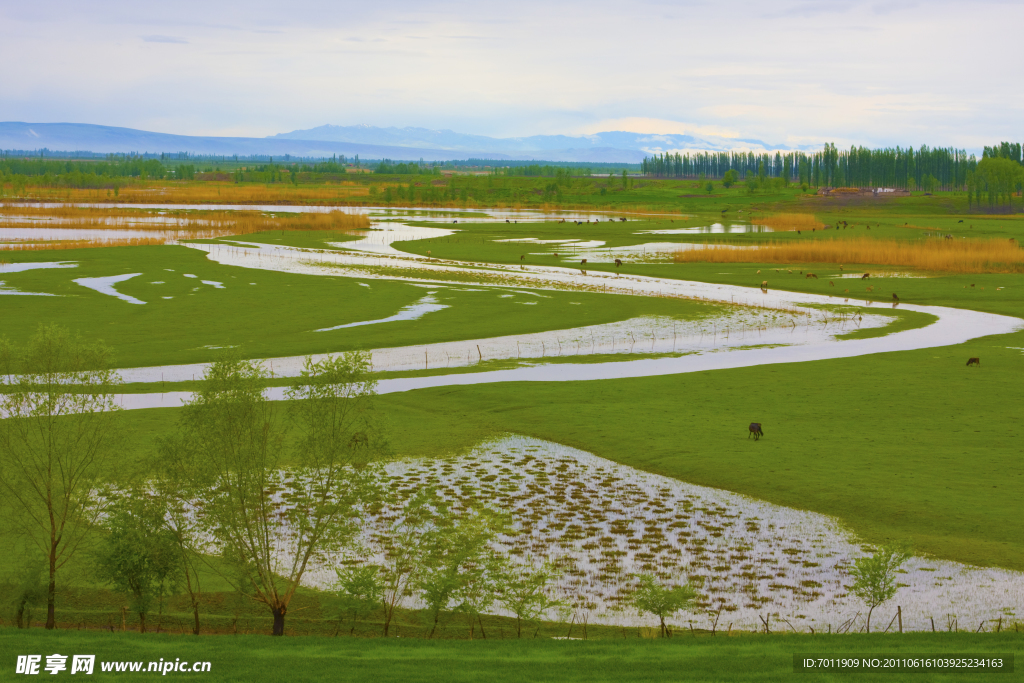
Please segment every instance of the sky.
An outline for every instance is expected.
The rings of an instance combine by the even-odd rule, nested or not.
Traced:
[[[93,123],[188,135],[261,136],[324,125],[413,126],[500,137],[627,130],[648,133],[707,133],[792,146],[834,141],[838,146],[937,145],[974,149],[1003,140],[1024,139],[1024,90],[1015,83],[1022,52],[1013,31],[1024,23],[1024,2],[909,2],[805,1],[653,2],[646,0],[388,1],[309,0],[228,2],[188,0],[160,3],[119,0],[0,0],[0,121]]]

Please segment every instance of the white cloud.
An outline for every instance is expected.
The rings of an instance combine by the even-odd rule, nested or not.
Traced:
[[[711,125],[701,125],[666,119],[661,119],[635,116],[612,119],[604,119],[582,126],[577,129],[578,134],[593,134],[606,131],[625,131],[638,133],[687,135],[700,136],[714,136],[730,138],[741,137],[741,133],[734,129]]]
[[[791,143],[801,139],[863,144],[968,145],[1021,137],[1024,92],[1012,86],[1011,71],[991,66],[1019,62],[1015,41],[990,41],[976,50],[971,37],[991,34],[991,17],[1010,27],[1024,22],[1023,4],[975,2],[968,13],[961,3],[937,1],[918,7],[901,1],[879,5],[876,0],[780,0],[770,6],[751,0],[728,3],[588,0],[522,0],[511,13],[506,6],[462,0],[398,1],[385,5],[344,0],[296,0],[288,4],[254,0],[241,13],[235,4],[188,0],[164,4],[106,0],[84,5],[66,0],[41,0],[0,7],[0,63],[18,63],[20,68],[4,75],[4,118],[25,121],[84,121],[184,133],[262,135],[331,123],[416,126],[498,136],[596,132],[617,129],[654,134],[693,134]],[[22,57],[43,41],[53,48],[26,62]],[[119,69],[98,72],[90,66],[98,61],[119,64]]]

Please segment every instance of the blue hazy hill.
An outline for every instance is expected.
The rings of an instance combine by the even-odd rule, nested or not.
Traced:
[[[581,136],[548,135],[517,138],[495,138],[419,128],[383,128],[371,126],[324,126],[261,138],[197,136],[179,135],[91,124],[2,122],[0,126],[0,149],[19,150],[87,151],[98,153],[169,153],[184,152],[215,155],[257,155],[313,157],[328,157],[333,155],[360,156],[366,159],[379,159],[443,161],[453,159],[530,160],[637,163],[654,152],[685,150],[724,151],[738,147],[749,149],[780,149],[759,141],[677,135],[654,135],[617,131]]]

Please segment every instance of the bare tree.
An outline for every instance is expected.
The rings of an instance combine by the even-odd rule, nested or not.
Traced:
[[[112,388],[120,382],[115,372],[109,369],[111,352],[101,343],[89,344],[58,325],[43,326],[22,349],[0,339],[0,488],[10,508],[12,527],[20,529],[45,556],[47,576],[47,629],[55,628],[56,581],[58,573],[81,547],[90,527],[102,512],[102,499],[95,496],[97,488],[107,480],[122,454],[123,432],[119,427]]]

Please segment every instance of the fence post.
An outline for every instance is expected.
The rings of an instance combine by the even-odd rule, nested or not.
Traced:
[[[899,631],[902,635],[903,632],[901,607],[899,605],[897,613],[899,630]]]

